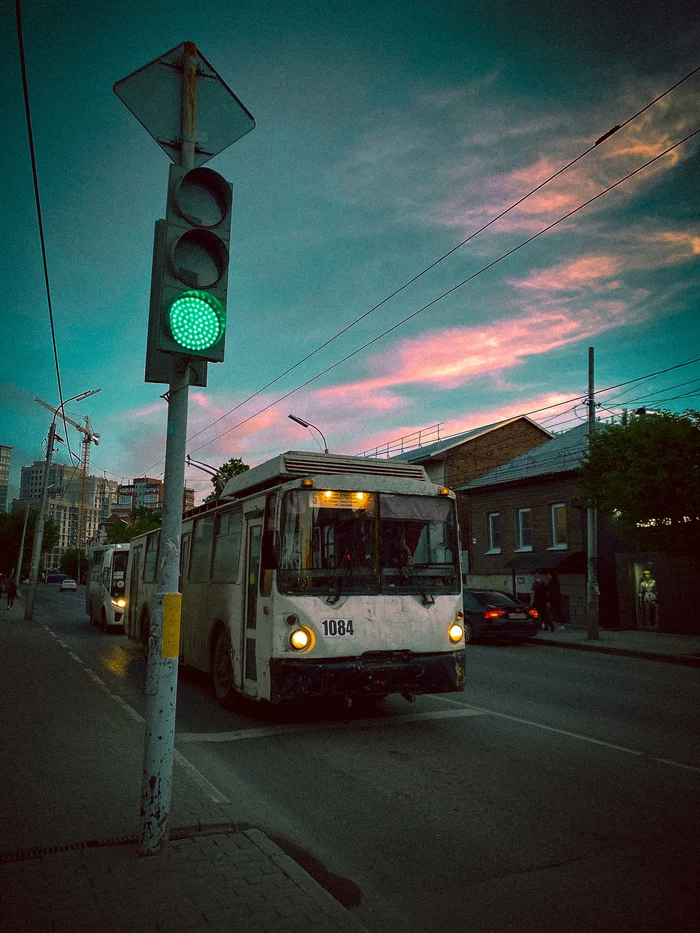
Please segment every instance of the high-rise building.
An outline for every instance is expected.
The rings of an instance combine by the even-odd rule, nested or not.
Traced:
[[[10,469],[11,452],[13,448],[9,446],[0,445],[0,513],[7,512],[8,500]]]
[[[119,484],[116,503],[112,510],[114,514],[128,521],[132,521],[134,512],[139,508],[156,509],[162,507],[162,480],[148,477],[140,477],[127,484]]]
[[[59,569],[62,555],[68,550],[78,546],[78,523],[83,491],[80,467],[54,463],[49,467],[47,516],[54,519],[59,527],[59,542],[56,548],[46,554],[44,564],[46,570]],[[102,477],[88,476],[85,483],[84,516],[84,540],[79,544],[83,545],[97,534],[99,523],[110,515],[115,502],[118,484]],[[24,509],[29,502],[30,508],[39,510],[45,465],[43,459],[21,469],[20,498],[13,500],[13,509]]]

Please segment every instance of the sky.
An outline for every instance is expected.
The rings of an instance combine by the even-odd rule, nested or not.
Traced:
[[[700,241],[699,136],[694,137],[490,268],[486,267],[700,127],[700,71],[380,307],[366,313],[700,65],[698,8],[690,4],[506,2],[475,0],[319,0],[230,2],[27,0],[22,4],[23,38],[62,398],[100,387],[101,393],[65,408],[77,420],[87,416],[102,441],[92,452],[91,473],[126,482],[137,475],[162,476],[166,426],[165,387],[143,382],[154,222],[164,216],[169,159],[111,90],[115,83],[188,39],[194,43],[256,119],[256,129],[207,163],[234,184],[226,360],[209,366],[209,386],[190,390],[187,453],[216,467],[232,456],[254,465],[286,449],[318,450],[321,439],[288,419],[290,412],[319,427],[333,453],[358,454],[421,431],[429,440],[466,430],[527,412],[552,431],[574,427],[585,415],[589,347],[594,347],[596,388],[618,385],[700,357]],[[0,183],[0,247],[4,285],[0,306],[0,444],[13,446],[10,496],[17,495],[20,467],[42,457],[50,416],[34,398],[59,406],[59,393],[34,196],[14,10],[8,2],[0,13],[7,57],[1,80],[4,121]],[[700,408],[700,361],[598,396],[603,418],[623,407]],[[188,467],[185,482],[203,496],[212,490],[207,475]],[[79,433],[71,428],[70,447],[79,449]],[[69,462],[62,446],[55,459]]]

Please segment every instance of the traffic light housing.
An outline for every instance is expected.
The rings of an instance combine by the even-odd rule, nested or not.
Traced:
[[[166,220],[156,222],[146,373],[146,381],[162,381],[163,368],[171,369],[162,354],[176,354],[190,358],[197,373],[202,371],[198,361],[220,362],[224,360],[230,233],[231,229],[232,185],[216,172],[206,167],[188,169],[173,164],[170,168]]]

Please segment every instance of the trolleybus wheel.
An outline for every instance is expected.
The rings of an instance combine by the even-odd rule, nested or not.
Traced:
[[[225,707],[230,708],[235,704],[236,696],[231,658],[231,645],[227,629],[223,625],[217,632],[212,655],[212,671],[213,689],[217,702]]]

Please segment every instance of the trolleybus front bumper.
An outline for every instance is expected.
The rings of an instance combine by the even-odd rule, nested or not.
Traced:
[[[368,696],[395,693],[420,694],[462,692],[465,684],[465,648],[449,652],[430,654],[417,654],[409,652],[369,652],[357,657],[319,660],[274,658],[270,659],[270,702],[277,703],[309,697],[336,696]]]

